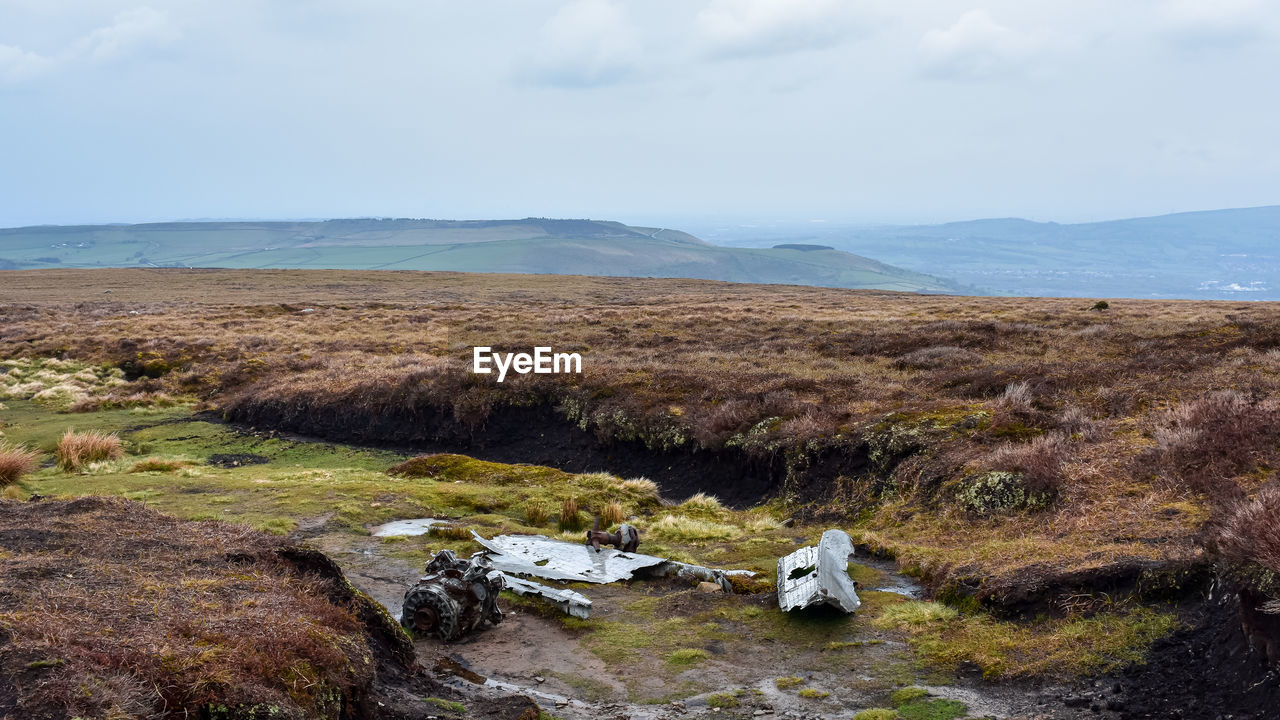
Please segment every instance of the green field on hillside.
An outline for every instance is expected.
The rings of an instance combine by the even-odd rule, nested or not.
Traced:
[[[952,293],[965,291],[955,283],[833,249],[761,249],[714,246],[675,229],[629,227],[619,223],[582,220],[445,221],[394,219],[368,219],[315,222],[214,222],[108,226],[36,227],[0,230],[0,269],[36,269],[58,267],[193,267],[424,270],[648,277],[679,277],[746,282]]]

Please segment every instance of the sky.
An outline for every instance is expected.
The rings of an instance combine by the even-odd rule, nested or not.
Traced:
[[[227,218],[429,217],[436,218],[585,217],[674,226],[695,218],[907,223],[1013,216],[1068,222],[1280,203],[1280,3],[1265,0],[591,0],[171,0],[0,0],[0,226]]]

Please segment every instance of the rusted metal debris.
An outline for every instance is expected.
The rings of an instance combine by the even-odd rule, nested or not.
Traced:
[[[474,539],[489,551],[489,558],[495,568],[509,574],[530,576],[553,580],[602,584],[629,579],[636,576],[655,577],[679,577],[692,581],[716,582],[727,592],[733,591],[727,576],[736,575],[753,576],[752,571],[738,570],[727,571],[682,563],[659,557],[604,548],[597,552],[591,547],[536,535],[501,535],[487,540],[472,531]]]
[[[497,604],[498,595],[505,585],[503,573],[495,569],[483,555],[474,556],[469,560],[459,560],[451,550],[444,550],[434,555],[426,567],[425,575],[405,593],[400,621],[404,627],[422,634],[430,634],[448,642],[471,632],[486,622],[496,624],[502,621],[502,613]]]
[[[593,529],[586,532],[586,544],[591,546],[599,553],[602,545],[611,545],[620,552],[633,553],[637,551],[639,544],[639,531],[635,528],[624,523],[620,525],[617,533],[610,533],[600,530],[600,521],[597,516]]]
[[[823,533],[818,546],[807,546],[778,560],[778,594],[780,608],[785,611],[826,604],[848,613],[854,612],[860,605],[853,581],[848,575],[848,560],[854,553],[853,543],[848,534],[839,529],[830,529]]]

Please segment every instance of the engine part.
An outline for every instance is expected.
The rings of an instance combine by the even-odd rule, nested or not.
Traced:
[[[432,635],[446,641],[455,640],[477,629],[486,622],[493,624],[501,622],[503,615],[497,604],[498,595],[504,587],[503,574],[494,568],[482,553],[467,560],[460,560],[451,550],[444,550],[434,555],[426,567],[424,576],[405,592],[400,621],[404,627],[419,634]]]

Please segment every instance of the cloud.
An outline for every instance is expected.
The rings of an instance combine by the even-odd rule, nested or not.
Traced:
[[[637,75],[641,49],[636,30],[625,9],[611,0],[577,0],[564,6],[540,29],[538,47],[530,63],[517,74],[535,84],[563,87],[594,87],[622,82]]]
[[[18,47],[0,44],[0,83],[17,83],[45,72],[54,63],[51,59],[22,49]]]
[[[1164,6],[1164,33],[1176,45],[1193,50],[1239,46],[1261,39],[1267,34],[1266,6],[1259,0],[1173,0]]]
[[[181,34],[177,27],[171,22],[167,13],[143,6],[117,14],[110,25],[95,29],[58,52],[50,55],[42,55],[20,47],[0,44],[0,84],[17,84],[81,62],[107,62],[121,58],[136,50],[149,46],[161,45],[176,40]]]
[[[171,21],[167,13],[144,6],[122,12],[116,15],[111,25],[94,30],[85,38],[78,43],[77,52],[95,61],[105,61],[115,59],[142,47],[164,44],[176,40],[181,34]]]
[[[945,29],[930,30],[921,38],[920,47],[923,74],[935,78],[961,80],[983,80],[1016,71],[1041,49],[1041,43],[1031,36],[995,22],[985,10],[978,9],[967,12],[953,25]]]
[[[777,55],[834,46],[848,39],[857,29],[851,4],[837,0],[713,0],[694,18],[697,38],[706,55],[725,58]]]

